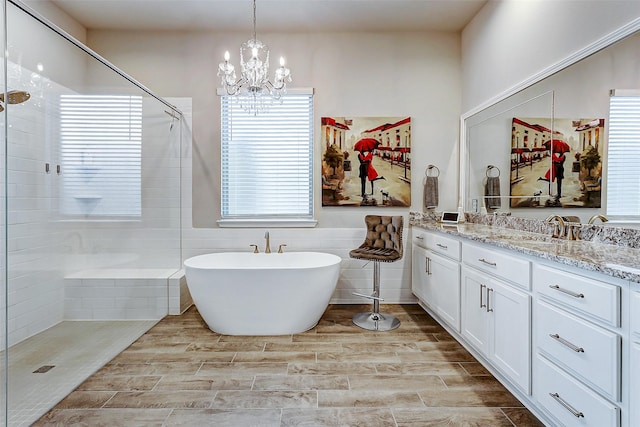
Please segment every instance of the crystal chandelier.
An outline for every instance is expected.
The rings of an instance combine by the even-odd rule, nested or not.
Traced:
[[[280,67],[276,69],[273,82],[269,80],[269,47],[256,39],[256,1],[253,0],[253,38],[242,44],[240,50],[240,56],[241,76],[237,78],[234,66],[229,62],[230,56],[227,50],[224,56],[224,62],[220,63],[217,75],[221,78],[221,82],[228,95],[235,96],[243,109],[254,115],[265,110],[276,101],[280,100],[282,95],[286,92],[286,84],[291,81],[290,70],[284,66],[284,58],[280,57]]]

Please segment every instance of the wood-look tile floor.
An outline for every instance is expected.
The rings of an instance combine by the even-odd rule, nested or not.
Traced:
[[[209,330],[194,307],[181,316],[168,316],[86,381],[33,425],[40,426],[58,425],[119,426],[408,426],[543,426],[535,417],[436,322],[417,305],[383,305],[382,309],[397,316],[403,322],[398,330],[387,332],[366,331],[352,324],[351,317],[357,312],[370,310],[370,305],[331,305],[316,327],[302,334],[268,337],[219,335]]]

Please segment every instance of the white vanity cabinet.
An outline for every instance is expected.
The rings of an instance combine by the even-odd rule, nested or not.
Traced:
[[[457,236],[435,230],[415,229],[413,251],[413,291],[427,311],[446,328],[490,371],[536,415],[547,425],[569,427],[640,427],[640,284],[593,271],[578,268],[567,263],[478,241],[472,231],[461,230]],[[549,254],[574,258],[571,245],[558,240],[558,245],[550,244]]]
[[[630,344],[630,373],[629,377],[630,389],[630,400],[629,404],[630,412],[630,426],[640,426],[640,286],[636,286],[630,293],[630,315],[631,319]]]
[[[510,283],[501,276],[484,271],[489,269],[500,271],[500,266],[505,265],[511,257],[499,251],[470,244],[463,243],[462,292],[462,308],[461,335],[493,364],[498,369],[524,392],[530,395],[530,368],[531,364],[530,341],[531,319],[531,296],[519,287],[528,287],[530,264],[525,259],[518,273],[519,286]],[[486,263],[486,269],[479,270],[477,262],[480,258],[481,269]]]
[[[621,288],[613,284],[558,269],[551,266],[536,264],[533,270],[533,286],[535,295],[534,316],[535,321],[534,330],[535,362],[534,367],[534,397],[538,404],[559,423],[566,426],[618,427],[621,421],[622,356],[621,313]]]
[[[418,231],[414,233],[413,241],[412,266],[412,290],[415,296],[425,305],[456,331],[460,332],[460,241],[445,236],[440,234]]]

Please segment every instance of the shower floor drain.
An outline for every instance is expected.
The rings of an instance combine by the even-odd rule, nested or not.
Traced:
[[[54,368],[56,366],[54,365],[44,365],[32,372],[35,373],[45,373]]]

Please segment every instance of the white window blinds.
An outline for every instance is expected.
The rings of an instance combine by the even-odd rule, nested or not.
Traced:
[[[254,115],[248,113],[230,96],[221,96],[222,190],[222,219],[269,219],[280,218],[309,219],[313,217],[313,103],[312,94],[288,94],[283,97],[283,104],[275,103],[265,112]]]
[[[65,215],[102,216],[141,216],[141,154],[142,132],[142,96],[60,95],[60,160],[62,168],[62,185],[60,211]]]
[[[634,95],[619,95],[621,91],[612,92],[610,99],[610,109],[608,149],[607,188],[607,216],[629,217],[640,216],[640,94]]]

